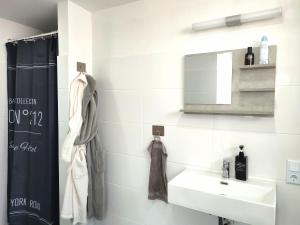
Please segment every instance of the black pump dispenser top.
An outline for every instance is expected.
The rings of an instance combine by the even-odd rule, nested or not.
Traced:
[[[239,157],[240,159],[244,158],[244,154],[243,149],[244,151],[244,145],[239,145],[240,152],[239,153]]]

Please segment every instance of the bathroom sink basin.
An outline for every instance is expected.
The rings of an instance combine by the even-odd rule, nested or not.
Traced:
[[[253,225],[275,225],[276,209],[276,184],[267,182],[257,181],[249,181],[245,182],[232,179],[224,179],[219,175],[190,169],[186,169],[168,183],[169,196],[168,198],[170,203],[217,216]]]

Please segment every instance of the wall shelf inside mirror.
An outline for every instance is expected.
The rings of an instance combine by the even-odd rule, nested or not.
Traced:
[[[272,87],[260,88],[252,87],[254,88],[240,88],[239,91],[242,92],[274,92],[275,90],[276,89]]]
[[[255,116],[270,117],[274,116],[274,112],[271,110],[246,110],[248,109],[240,110],[209,110],[185,109],[181,109],[180,112],[182,112],[186,114],[203,114],[222,115],[228,115],[247,116]]]
[[[248,70],[263,69],[272,69],[276,68],[276,65],[274,64],[256,64],[252,65],[244,65],[240,67],[240,70]]]

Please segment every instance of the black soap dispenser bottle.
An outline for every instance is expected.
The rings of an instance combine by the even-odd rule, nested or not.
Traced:
[[[235,175],[236,179],[245,181],[247,180],[248,170],[248,161],[247,156],[244,155],[244,145],[240,145],[239,147],[240,151],[238,155],[235,158]]]
[[[247,53],[245,55],[245,59],[244,64],[247,65],[254,65],[254,53],[252,51],[252,47],[248,47]]]

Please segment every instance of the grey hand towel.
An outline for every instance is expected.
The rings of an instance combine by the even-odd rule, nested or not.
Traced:
[[[161,141],[153,140],[150,144],[148,148],[151,158],[150,174],[149,178],[148,195],[148,199],[150,200],[154,200],[156,199],[161,200],[167,203],[168,201],[167,179],[166,172],[166,164],[167,154],[166,149],[164,145]]]
[[[80,134],[75,141],[75,145],[81,145],[85,144],[87,151],[87,162],[89,182],[88,183],[88,191],[87,214],[88,218],[93,217],[100,220],[104,218],[104,205],[105,201],[104,186],[104,155],[100,143],[100,139],[98,133],[97,113],[98,97],[96,89],[96,82],[92,76],[86,75],[87,80],[88,84],[84,91],[82,112],[83,123],[81,129]]]

